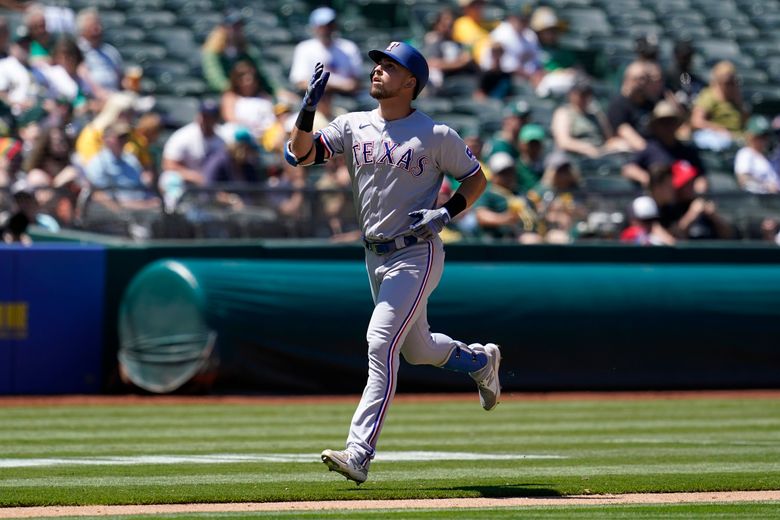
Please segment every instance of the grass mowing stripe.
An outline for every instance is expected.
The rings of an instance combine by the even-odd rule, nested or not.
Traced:
[[[426,496],[514,496],[531,493],[558,493],[719,489],[780,489],[780,400],[691,400],[663,401],[506,402],[489,415],[460,401],[433,403],[396,402],[392,408],[379,450],[441,450],[563,454],[572,457],[566,461],[508,461],[375,462],[368,483],[358,489],[326,471],[320,463],[247,463],[200,465],[15,468],[0,471],[0,504],[147,502],[156,501],[267,500],[317,498],[391,498]],[[0,453],[18,456],[95,455],[249,453],[318,453],[322,448],[342,446],[354,404],[214,405],[111,406],[0,408]]]
[[[578,467],[485,467],[481,464],[475,464],[470,467],[448,467],[442,463],[436,468],[430,468],[430,463],[407,463],[397,469],[393,466],[397,463],[384,463],[372,478],[373,482],[407,481],[413,473],[419,473],[427,479],[475,479],[497,478],[515,480],[519,478],[558,477],[580,477],[634,475],[708,474],[749,473],[780,474],[780,463],[755,463],[737,464],[701,463],[697,464],[613,465]],[[115,476],[77,477],[71,475],[60,477],[16,478],[0,478],[0,488],[31,487],[69,487],[177,485],[197,485],[225,483],[248,484],[263,482],[282,482],[292,480],[289,473],[275,472],[261,473],[255,472],[222,474],[216,473],[214,467],[195,469],[204,474],[163,476]],[[322,469],[321,464],[316,463],[301,471],[306,480],[319,481],[333,480],[333,475],[328,476]]]

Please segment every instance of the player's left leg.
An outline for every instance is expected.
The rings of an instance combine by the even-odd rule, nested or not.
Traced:
[[[468,373],[477,384],[481,403],[484,409],[491,410],[499,403],[501,389],[498,372],[501,359],[501,354],[497,345],[490,343],[484,345],[476,343],[468,345],[440,333],[430,333],[427,318],[427,309],[422,309],[419,317],[407,336],[401,352],[406,360],[412,364],[427,364],[459,372]]]

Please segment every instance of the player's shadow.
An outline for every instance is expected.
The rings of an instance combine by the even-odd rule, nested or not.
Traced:
[[[542,483],[532,483],[523,483],[500,485],[490,485],[458,486],[435,488],[443,490],[455,490],[473,493],[474,491],[484,498],[536,497],[551,497],[562,496],[561,492],[555,489],[547,487],[550,484]]]

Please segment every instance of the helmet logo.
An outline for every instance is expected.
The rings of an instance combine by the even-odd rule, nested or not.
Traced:
[[[386,51],[392,51],[392,50],[400,45],[400,44],[401,43],[393,41],[395,42],[391,42],[386,49]]]

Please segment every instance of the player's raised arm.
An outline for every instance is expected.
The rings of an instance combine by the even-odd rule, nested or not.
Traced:
[[[306,165],[314,163],[317,153],[312,135],[313,125],[317,105],[324,93],[330,73],[325,71],[322,64],[318,62],[303,99],[302,107],[291,134],[291,138],[285,149],[285,158],[291,165]]]

